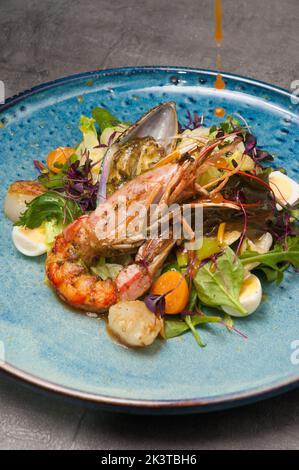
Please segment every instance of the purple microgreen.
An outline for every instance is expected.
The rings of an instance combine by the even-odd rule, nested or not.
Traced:
[[[145,298],[144,301],[149,310],[155,314],[161,317],[165,315],[165,294],[161,295],[153,294],[149,293]]]
[[[97,148],[105,148],[108,146],[105,144],[99,144],[99,145],[92,147],[96,149]]]
[[[245,154],[249,155],[254,161],[256,164],[260,164],[260,162],[265,161],[273,161],[273,159],[272,155],[268,152],[257,147],[257,139],[251,132],[247,132],[244,138]]]
[[[151,293],[147,295],[144,299],[145,304],[146,304],[150,311],[162,317],[166,314],[165,309],[165,299],[167,295],[171,293],[178,288],[185,276],[186,275],[182,274],[181,278],[177,284],[174,287],[163,294],[153,294]]]
[[[249,133],[246,133],[244,141],[245,151],[246,154],[252,156],[253,150],[254,149],[255,149],[257,141],[255,136],[252,134],[248,132]]]
[[[183,128],[183,130],[190,129],[188,130],[193,130],[199,128],[203,126],[203,116],[199,116],[197,112],[194,112],[192,116],[192,114],[188,109],[186,118],[187,116],[188,121],[187,125]]]
[[[107,146],[110,147],[112,144],[117,133],[115,130],[110,136],[108,140]]]
[[[218,252],[214,254],[209,257],[202,260],[200,264],[198,269],[199,269],[211,261],[216,265],[217,263],[217,258],[221,256],[224,252],[225,250],[223,249]]]
[[[220,138],[224,136],[225,135],[224,130],[220,129],[219,129],[216,135],[216,138]]]
[[[60,171],[59,173],[53,173],[45,168],[38,162],[34,160],[34,165],[41,173],[39,180],[47,189],[54,190],[55,192],[63,194],[66,199],[77,203],[83,212],[94,210],[96,207],[98,187],[99,183],[94,183],[91,171],[93,165],[92,161],[89,157],[89,152],[85,152],[82,157],[83,162],[81,163],[77,156],[73,156],[77,158],[70,158],[66,163],[59,167]]]

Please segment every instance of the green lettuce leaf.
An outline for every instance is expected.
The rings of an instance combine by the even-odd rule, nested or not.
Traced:
[[[102,133],[106,128],[117,126],[120,122],[118,118],[113,115],[107,110],[103,108],[99,107],[95,107],[92,111],[92,115],[93,119],[98,125]]]
[[[64,226],[61,222],[59,223],[54,219],[50,219],[52,220],[47,221],[44,223],[46,236],[46,242],[50,245],[53,243],[57,235],[59,235],[63,230]]]
[[[96,266],[91,267],[91,271],[92,273],[97,275],[103,280],[107,280],[108,278],[113,280],[118,276],[119,272],[123,269],[123,265],[118,264],[108,263],[105,262],[105,258],[101,257],[99,261]]]
[[[101,134],[100,139],[100,143],[103,145],[110,146],[117,141],[117,140],[127,127],[128,126],[122,125],[116,125],[118,126],[111,127],[107,127]]]
[[[242,314],[246,315],[246,311],[239,301],[239,296],[244,277],[244,269],[240,260],[228,246],[224,253],[217,258],[216,266],[211,262],[207,263],[199,269],[194,279],[194,284],[197,290],[200,301],[209,306],[214,307],[228,306],[236,310]]]
[[[95,120],[82,115],[80,118],[80,123],[79,127],[83,135],[84,139],[85,146],[93,148],[95,146],[99,144],[97,136],[97,132],[95,126]]]
[[[83,135],[83,140],[77,149],[77,154],[82,155],[85,151],[92,152],[101,150],[101,156],[104,149],[95,149],[99,144],[97,132],[95,126],[95,120],[82,115],[80,118],[80,123],[79,127]]]

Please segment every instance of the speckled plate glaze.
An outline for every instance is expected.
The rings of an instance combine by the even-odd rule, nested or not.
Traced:
[[[239,405],[289,389],[299,384],[299,365],[294,365],[291,360],[293,342],[299,339],[298,303],[299,293],[298,280],[293,273],[287,273],[281,287],[265,286],[267,299],[252,317],[236,321],[236,326],[248,335],[248,341],[229,333],[219,325],[203,328],[201,335],[207,343],[206,349],[200,349],[190,334],[167,342],[158,340],[151,347],[141,350],[127,350],[113,343],[105,331],[105,323],[99,319],[91,319],[68,308],[62,304],[44,283],[44,258],[27,259],[14,249],[11,239],[11,225],[1,211],[0,222],[0,345],[5,355],[1,368],[26,381],[57,393],[114,408],[138,412],[170,412],[177,413],[212,410]],[[78,122],[81,114],[88,114],[95,105],[106,107],[123,120],[134,121],[145,111],[163,101],[176,100],[180,122],[185,123],[187,110],[203,113],[207,126],[216,121],[213,111],[216,106],[224,106],[228,113],[237,112],[243,115],[251,124],[260,144],[276,155],[275,166],[285,165],[291,177],[298,177],[297,155],[299,120],[299,105],[292,104],[290,94],[286,91],[261,82],[225,74],[226,89],[221,91],[213,89],[215,73],[209,71],[169,67],[141,67],[87,73],[69,77],[34,88],[8,100],[0,109],[0,149],[1,201],[9,184],[16,179],[28,179],[36,177],[32,162],[33,158],[44,159],[49,151],[58,146],[73,146],[80,141]]]

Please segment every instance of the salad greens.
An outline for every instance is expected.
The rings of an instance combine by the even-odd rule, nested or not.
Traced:
[[[192,333],[197,343],[200,347],[204,347],[206,346],[202,341],[197,330],[196,329],[194,323],[193,324],[194,318],[190,315],[184,315],[183,318],[187,326],[188,326]],[[189,298],[188,309],[191,312],[195,310],[197,305],[197,294],[196,289],[192,286]]]
[[[189,318],[188,322],[184,322],[180,320],[173,320],[165,319],[165,335],[166,339],[169,339],[178,336],[185,333],[191,329],[194,334],[198,335],[198,333],[195,329],[196,326],[201,325],[208,323],[218,323],[222,321],[222,317],[218,316],[196,315]],[[204,346],[200,339],[200,346],[202,347]]]
[[[56,224],[69,224],[83,213],[79,205],[74,201],[65,199],[63,196],[55,192],[48,191],[33,199],[27,206],[26,211],[22,214],[20,218],[14,225],[19,226],[25,226],[31,229],[41,226],[43,222],[53,220],[55,220]]]
[[[278,211],[275,197],[270,185],[270,178],[273,168],[268,164],[274,159],[271,155],[257,146],[257,141],[243,117],[229,116],[219,125],[208,128],[203,127],[203,118],[189,112],[186,139],[194,132],[193,139],[200,134],[213,149],[204,161],[206,168],[196,181],[199,190],[195,197],[202,196],[199,202],[207,202],[211,205],[218,200],[205,216],[203,228],[204,234],[202,247],[192,253],[196,262],[192,265],[191,257],[184,249],[184,245],[178,243],[162,267],[162,274],[171,271],[179,271],[188,283],[186,290],[186,310],[167,316],[166,298],[176,287],[161,294],[150,293],[143,300],[151,311],[164,318],[164,337],[169,339],[191,331],[198,345],[205,348],[197,327],[209,323],[220,323],[230,331],[236,331],[232,317],[223,311],[224,306],[244,317],[248,312],[240,302],[240,293],[247,275],[254,270],[263,272],[269,282],[281,283],[286,269],[290,266],[299,271],[298,199],[294,205],[281,204],[282,210]],[[121,176],[120,186],[131,178],[138,165],[142,168],[139,175],[151,167],[141,166],[141,153],[146,162],[154,153],[158,163],[160,156],[156,141],[142,153],[134,141],[135,154],[125,143],[117,152],[123,152],[114,159],[115,144],[128,126],[104,108],[96,107],[92,110],[92,117],[81,116],[79,126],[83,139],[65,163],[56,163],[50,168],[38,161],[33,162],[40,173],[38,180],[47,191],[30,201],[15,225],[33,229],[44,225],[47,243],[51,244],[64,227],[78,217],[95,209],[102,194],[106,200],[107,184],[112,185],[112,194],[116,187],[117,177]],[[88,269],[101,280],[115,279],[125,264],[101,257],[97,263]],[[268,232],[272,246],[264,253],[244,250],[253,232],[255,237]],[[220,224],[231,232],[237,233],[237,237],[230,243],[218,238]],[[189,151],[180,156],[179,163],[194,158]],[[217,313],[204,314],[201,310],[201,306],[216,309]],[[230,212],[223,215],[223,205],[228,203]],[[216,154],[216,159],[209,165],[209,156]],[[178,141],[180,146],[184,138],[182,133]],[[194,195],[187,202],[196,200]],[[212,197],[215,190],[218,199]]]
[[[64,227],[64,225],[62,222],[58,222],[57,219],[53,218],[44,222],[45,231],[46,237],[46,241],[48,245],[52,245],[57,235],[59,235],[62,231]]]
[[[99,146],[99,142],[97,133],[95,125],[95,119],[86,117],[82,115],[80,118],[80,125],[79,127],[83,135],[83,140],[77,149],[77,153],[80,155],[87,151],[89,152],[93,152],[97,153],[99,150],[97,147]]]
[[[261,254],[256,252],[247,251],[240,255],[241,263],[245,266],[250,263],[260,263],[256,269],[263,271],[269,281],[276,281],[279,285],[283,278],[283,273],[287,268],[290,265],[299,270],[299,236],[294,237],[288,237],[284,244],[276,244],[271,250],[266,253]]]
[[[92,111],[92,117],[96,122],[98,125],[102,133],[106,128],[116,127],[119,123],[120,125],[120,120],[109,112],[107,109],[99,107],[95,107]]]
[[[222,255],[218,257],[216,261],[210,261],[199,269],[194,279],[194,284],[200,300],[207,306],[216,307],[227,306],[233,308],[242,314],[246,315],[246,311],[239,301],[239,296],[244,277],[244,269],[241,262],[231,248],[227,247]]]

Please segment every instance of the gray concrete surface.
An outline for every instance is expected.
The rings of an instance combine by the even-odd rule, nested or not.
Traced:
[[[0,0],[0,80],[5,81],[7,96],[42,82],[77,72],[118,66],[163,64],[215,68],[215,49],[213,41],[213,0]],[[126,449],[159,449],[163,448],[218,449],[299,449],[299,391],[240,409],[210,414],[180,417],[148,417],[123,415],[88,409],[40,394],[0,376],[0,449]],[[224,14],[223,70],[257,78],[288,88],[293,80],[299,79],[298,29],[299,11],[298,0],[223,0]]]

